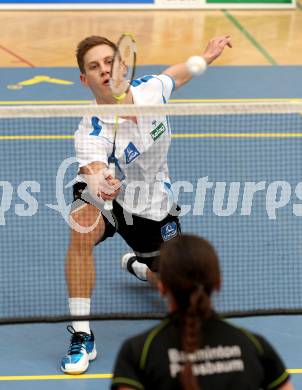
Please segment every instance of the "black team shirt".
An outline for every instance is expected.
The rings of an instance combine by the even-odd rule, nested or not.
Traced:
[[[192,370],[204,390],[252,390],[267,389],[272,390],[277,388],[288,380],[289,376],[280,358],[271,345],[262,337],[224,321],[214,314],[202,326],[202,346],[188,356],[192,364]],[[117,389],[119,385],[129,386],[135,389],[158,390],[180,390],[179,373],[187,358],[186,354],[180,348],[180,321],[175,313],[167,317],[156,326],[150,330],[126,340],[123,344],[116,360],[112,382],[111,389]]]

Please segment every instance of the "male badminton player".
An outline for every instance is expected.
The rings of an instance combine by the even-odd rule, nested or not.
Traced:
[[[140,121],[135,117],[119,118],[115,149],[116,178],[108,168],[108,160],[112,153],[115,119],[106,117],[84,117],[75,134],[75,146],[79,167],[79,180],[74,186],[74,201],[71,213],[72,220],[76,226],[82,226],[85,232],[77,228],[71,229],[71,237],[66,259],[66,278],[68,287],[70,312],[72,316],[88,316],[90,312],[91,296],[95,281],[95,272],[93,254],[94,247],[116,233],[120,234],[133,252],[122,256],[121,266],[142,280],[146,280],[148,274],[156,273],[160,245],[165,241],[177,236],[180,232],[180,225],[175,210],[171,214],[170,189],[170,181],[167,160],[171,137],[167,119],[158,114],[148,120]],[[116,104],[117,100],[110,88],[110,75],[112,68],[112,62],[117,48],[115,44],[104,37],[90,36],[79,43],[77,49],[77,58],[82,84],[90,89],[94,95],[97,104]],[[172,92],[186,83],[193,77],[185,62],[170,67],[159,75],[149,75],[132,81],[129,89],[123,98],[123,103],[140,105],[149,104],[160,104],[168,101]],[[79,374],[85,372],[91,360],[95,359],[97,354],[94,336],[87,321],[73,321],[68,330],[72,333],[70,346],[61,363],[62,372],[72,374]],[[226,45],[231,47],[231,38],[227,36],[213,38],[208,44],[202,56],[209,66],[223,51]],[[139,210],[134,206],[133,197],[124,191],[132,182],[138,180],[147,184],[151,196],[146,198]],[[98,199],[104,202],[112,200],[113,210],[101,213],[97,203]],[[159,172],[162,182],[163,191],[157,191]],[[87,232],[85,227],[95,227]],[[129,215],[133,223],[129,224]]]

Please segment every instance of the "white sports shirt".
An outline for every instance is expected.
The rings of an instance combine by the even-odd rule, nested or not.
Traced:
[[[129,119],[119,118],[119,126],[116,138],[116,150],[115,155],[118,160],[118,164],[121,170],[116,169],[116,176],[123,180],[121,190],[116,200],[126,211],[156,221],[160,221],[167,215],[173,204],[173,200],[167,162],[167,156],[171,140],[171,133],[166,116],[155,115],[144,117],[137,117],[137,124]],[[108,159],[112,151],[115,118],[83,117],[75,134],[75,147],[79,168],[97,161],[108,164]],[[167,102],[174,88],[174,79],[164,74],[157,76],[145,76],[132,82],[131,88],[134,104],[141,105],[159,104]]]

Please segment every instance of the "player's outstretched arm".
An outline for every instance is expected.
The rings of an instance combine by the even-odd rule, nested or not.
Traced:
[[[195,75],[202,74],[206,69],[207,65],[209,65],[217,58],[221,55],[225,47],[227,46],[231,48],[232,47],[231,40],[230,36],[226,35],[226,36],[215,37],[211,39],[207,45],[205,50],[202,56],[205,61],[204,67],[202,62],[196,64],[196,68],[194,67],[194,63],[190,62],[191,58],[186,62],[174,65],[166,69],[163,73],[169,75],[174,79],[176,88],[180,87],[189,81]]]

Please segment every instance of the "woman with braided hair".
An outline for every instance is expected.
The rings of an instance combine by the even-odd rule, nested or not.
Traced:
[[[238,328],[223,320],[212,310],[211,299],[212,292],[219,290],[221,282],[218,258],[214,249],[208,241],[194,235],[181,235],[167,242],[162,246],[160,255],[158,289],[168,302],[168,315],[161,323],[150,330],[125,341],[119,353],[115,366],[111,389],[123,390],[141,389],[164,390],[254,390],[265,389],[294,390],[281,359],[270,344],[262,337],[244,329]]]

